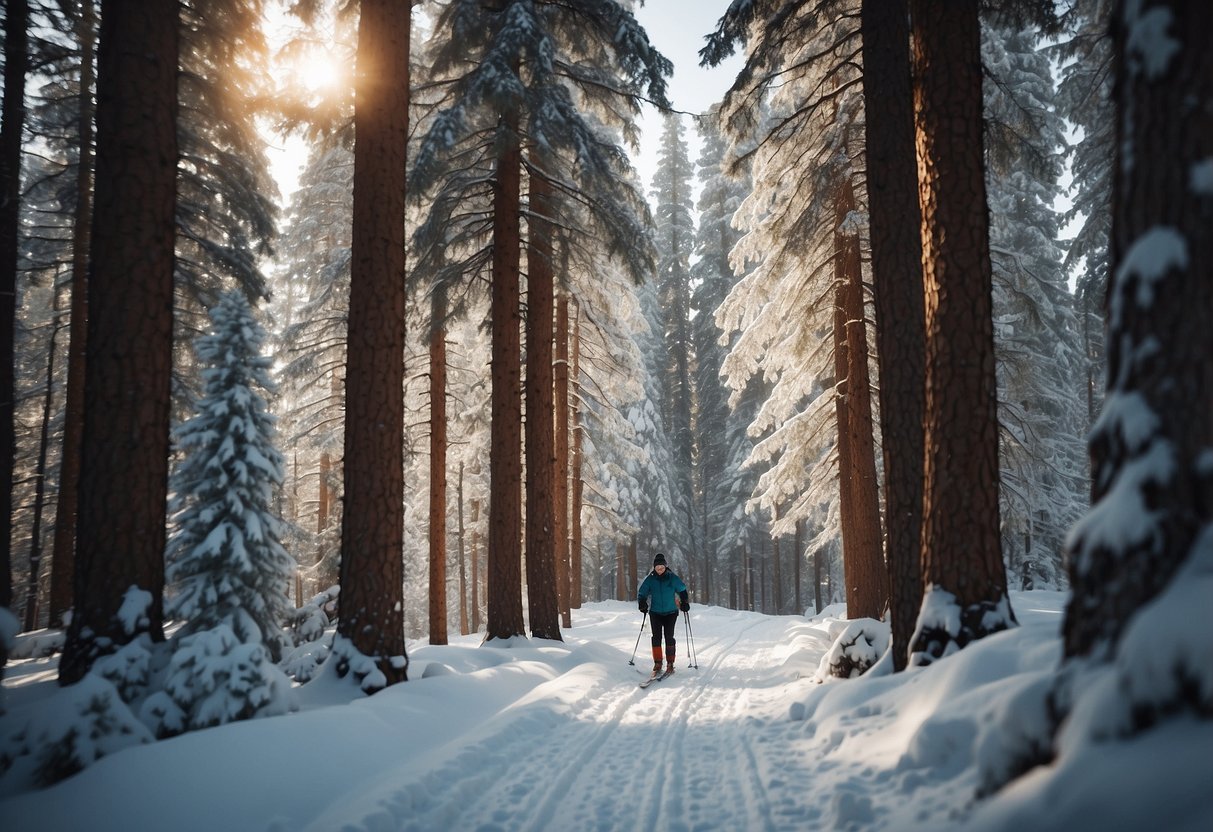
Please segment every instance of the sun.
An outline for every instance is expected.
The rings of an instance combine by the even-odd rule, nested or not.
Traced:
[[[298,59],[294,69],[298,84],[310,93],[328,93],[337,89],[345,79],[345,69],[331,54],[319,49],[313,49]]]

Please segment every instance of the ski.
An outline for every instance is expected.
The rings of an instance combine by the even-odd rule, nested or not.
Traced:
[[[658,682],[673,674],[671,671],[666,671],[659,674],[654,673],[648,678],[639,684],[640,689],[646,688],[654,682]]]

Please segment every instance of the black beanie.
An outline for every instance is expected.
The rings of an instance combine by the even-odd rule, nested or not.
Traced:
[[[654,568],[658,565],[667,565],[665,555],[662,553],[658,553],[655,557],[653,563]]]

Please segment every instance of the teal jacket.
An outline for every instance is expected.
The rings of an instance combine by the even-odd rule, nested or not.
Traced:
[[[655,572],[651,572],[643,581],[638,591],[638,599],[649,598],[649,612],[657,614],[666,614],[675,613],[680,609],[676,601],[676,596],[680,596],[685,603],[687,599],[687,588],[681,578],[667,568],[665,574],[659,577]]]

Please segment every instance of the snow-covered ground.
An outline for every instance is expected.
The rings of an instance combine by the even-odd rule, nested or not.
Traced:
[[[773,616],[696,606],[691,618],[698,667],[694,669],[680,620],[678,673],[644,691],[637,687],[649,663],[647,629],[630,666],[642,618],[632,603],[593,603],[577,612],[563,642],[517,640],[508,647],[481,647],[476,637],[454,637],[450,646],[411,645],[410,681],[366,699],[327,674],[300,688],[300,713],[219,727],[117,752],[53,788],[11,796],[0,804],[0,823],[7,832],[42,830],[745,830],[1201,830],[1213,830],[1213,723],[1177,718],[1135,740],[1090,743],[1056,767],[1038,769],[992,800],[973,800],[983,756],[993,756],[1018,718],[1019,692],[1050,677],[1060,654],[1061,593],[1012,593],[1021,627],[986,639],[931,667],[897,675],[817,684],[812,681],[819,662],[846,621]],[[53,686],[54,659],[31,659],[11,664],[5,681],[11,720]]]

